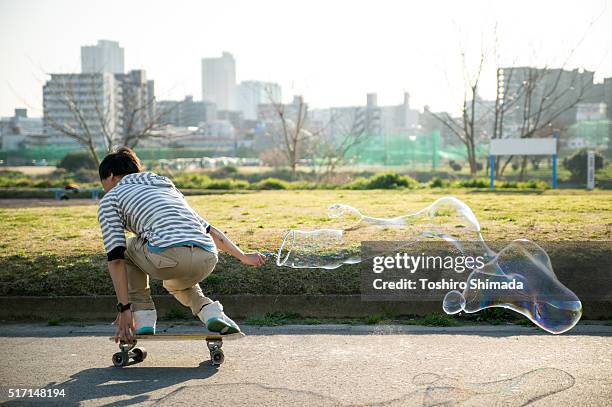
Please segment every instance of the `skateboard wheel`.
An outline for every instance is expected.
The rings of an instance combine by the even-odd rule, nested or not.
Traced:
[[[224,361],[224,356],[223,351],[219,350],[214,350],[216,351],[211,352],[211,360],[213,365],[221,365]]]
[[[118,352],[114,354],[112,358],[113,365],[116,367],[122,367],[126,366],[127,362],[126,358],[124,358],[124,355],[120,352]]]
[[[145,349],[143,348],[135,348],[132,350],[134,354],[133,360],[136,362],[142,362],[147,357],[147,353]]]

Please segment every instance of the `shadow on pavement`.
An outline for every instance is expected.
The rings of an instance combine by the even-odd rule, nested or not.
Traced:
[[[129,396],[126,400],[117,401],[106,405],[117,406],[128,405],[141,402],[151,402],[162,405],[187,404],[197,404],[205,400],[207,405],[238,405],[347,406],[351,405],[331,397],[311,391],[284,387],[274,387],[256,383],[197,384],[180,386],[158,399],[152,399],[148,393],[191,380],[205,379],[214,374],[213,367],[202,367],[187,369],[166,368],[110,369],[90,369],[80,372],[64,383],[50,383],[47,387],[55,386],[66,389],[67,394],[80,395],[79,400],[71,399],[68,403],[112,397]],[[426,372],[414,375],[411,385],[416,389],[397,398],[359,403],[366,406],[483,406],[502,405],[508,407],[523,406],[570,388],[576,383],[574,377],[565,371],[551,368],[541,368],[507,379],[478,383],[466,382],[456,379]]]
[[[574,377],[565,371],[551,368],[540,368],[508,379],[479,383],[463,382],[457,379],[442,376],[432,373],[421,373],[414,376],[411,383],[417,389],[392,400],[371,401],[358,404],[368,406],[459,406],[463,405],[476,406],[497,406],[514,407],[523,406],[570,388],[576,383]],[[206,401],[212,405],[226,405],[228,402],[233,405],[256,405],[344,406],[349,405],[331,397],[309,391],[279,387],[272,387],[254,383],[230,383],[225,384],[182,386],[159,400],[158,404],[178,404],[185,403],[189,400],[196,400],[205,394]]]
[[[453,406],[458,405],[481,406],[524,406],[551,395],[571,388],[575,383],[575,378],[570,374],[560,369],[548,368],[539,368],[509,379],[479,383],[466,383],[454,378],[440,376],[434,373],[423,373],[413,377],[413,384],[421,388],[398,398],[384,402],[378,402],[370,405],[391,406]]]
[[[72,405],[89,400],[97,400],[108,397],[131,397],[128,399],[114,402],[106,405],[119,406],[151,401],[149,393],[193,380],[206,379],[212,376],[217,372],[217,368],[212,366],[208,360],[203,362],[197,367],[157,367],[117,368],[113,367],[103,368],[92,368],[80,371],[64,382],[52,382],[43,387],[50,389],[56,388],[65,390],[66,398],[52,400],[59,402],[63,405]],[[16,403],[9,402],[4,405],[23,405],[23,399]]]

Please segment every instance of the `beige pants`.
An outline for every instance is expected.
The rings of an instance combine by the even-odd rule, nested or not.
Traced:
[[[191,308],[192,313],[196,315],[204,305],[208,304],[213,301],[204,295],[198,283],[208,276],[213,270],[218,260],[216,254],[197,247],[177,247],[169,248],[159,253],[150,252],[143,239],[136,237],[128,238],[125,259],[128,281],[128,290],[129,300],[133,305],[133,310],[150,310],[155,309],[150,293],[149,276],[158,280],[163,280],[163,286],[182,304]]]

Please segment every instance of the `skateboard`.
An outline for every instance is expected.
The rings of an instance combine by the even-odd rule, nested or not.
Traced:
[[[147,351],[142,347],[137,347],[138,341],[152,340],[165,341],[194,340],[205,340],[210,354],[212,366],[220,366],[224,361],[224,354],[222,349],[223,340],[239,339],[245,336],[242,332],[233,334],[223,335],[207,333],[162,333],[164,332],[153,335],[136,335],[132,343],[128,343],[122,340],[119,343],[120,351],[114,354],[112,358],[113,365],[116,367],[122,367],[133,364],[139,363],[145,360],[147,356]],[[114,337],[110,337],[110,341],[114,341]]]

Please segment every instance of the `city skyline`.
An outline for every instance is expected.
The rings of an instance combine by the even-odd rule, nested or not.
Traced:
[[[544,2],[529,6],[530,14],[520,13],[527,3],[516,2],[512,9],[499,11],[483,2],[474,2],[468,6],[442,2],[431,5],[398,5],[390,3],[363,3],[340,6],[335,2],[323,9],[319,3],[299,12],[306,17],[298,19],[288,18],[291,12],[271,3],[253,5],[245,2],[232,2],[226,5],[184,3],[172,10],[136,2],[128,3],[126,14],[143,16],[142,21],[130,21],[127,27],[108,23],[116,9],[113,2],[82,4],[67,0],[47,4],[33,0],[16,3],[0,0],[0,25],[6,29],[0,39],[0,51],[11,63],[0,64],[0,116],[10,116],[16,107],[27,107],[33,116],[42,116],[42,85],[46,79],[44,73],[80,72],[80,47],[93,44],[102,39],[116,41],[125,48],[125,69],[146,69],[148,77],[156,79],[157,98],[181,100],[187,95],[201,96],[201,59],[220,56],[223,50],[232,53],[236,60],[236,81],[257,80],[280,83],[285,101],[300,93],[312,108],[363,105],[365,93],[377,92],[380,105],[401,103],[404,91],[410,92],[413,106],[420,110],[427,104],[434,110],[457,111],[457,99],[461,94],[461,62],[458,56],[461,41],[468,52],[468,60],[480,51],[480,36],[491,37],[496,23],[502,57],[498,65],[522,65],[559,67],[567,60],[566,69],[581,67],[595,71],[597,81],[612,74],[612,56],[608,54],[612,46],[612,13],[606,2],[591,2],[588,7],[577,8],[576,4]],[[481,97],[491,99],[495,88],[494,64],[490,63],[484,70]],[[67,9],[82,17],[71,25],[64,24]],[[554,10],[554,19],[545,19],[542,10]],[[202,11],[206,11],[200,25],[194,23]],[[168,29],[174,23],[184,30]],[[52,30],[53,22],[64,30]],[[316,22],[309,31],[308,19]],[[520,21],[520,31],[511,27]],[[156,27],[166,28],[156,33]]]

